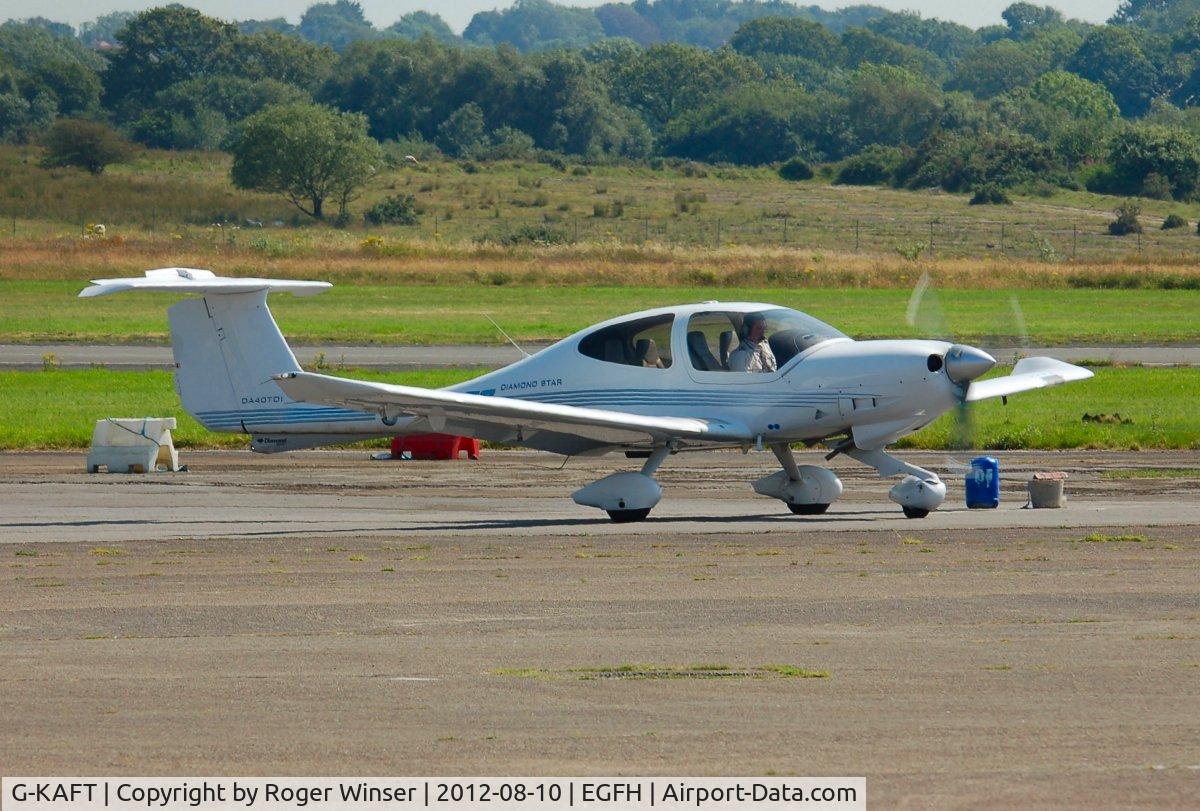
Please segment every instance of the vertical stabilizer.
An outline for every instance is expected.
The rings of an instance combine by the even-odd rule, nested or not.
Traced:
[[[185,300],[172,306],[168,311],[176,368],[176,387],[185,408],[210,430],[251,432],[256,425],[282,423],[296,412],[295,404],[273,383],[272,374],[300,370],[299,365],[274,321],[266,302],[267,290],[249,292],[211,293],[200,299]]]

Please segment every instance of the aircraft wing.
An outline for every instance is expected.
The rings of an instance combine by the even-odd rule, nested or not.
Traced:
[[[691,418],[639,415],[610,410],[543,403],[508,397],[490,396],[361,381],[303,372],[291,372],[274,376],[275,383],[290,397],[299,401],[341,406],[378,413],[386,416],[413,415],[424,417],[434,432],[441,432],[449,420],[453,426],[452,433],[464,433],[463,426],[509,427],[509,441],[520,442],[541,431],[578,437],[602,445],[640,445],[677,439],[706,443],[729,444],[754,441],[747,428],[738,424]]]
[[[1010,375],[970,383],[965,400],[970,402],[1013,394],[1021,392],[1090,378],[1094,376],[1093,372],[1085,368],[1047,357],[1032,357],[1019,360],[1014,367]]]

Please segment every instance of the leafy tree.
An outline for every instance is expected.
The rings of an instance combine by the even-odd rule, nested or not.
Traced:
[[[216,149],[226,145],[233,128],[238,122],[269,106],[312,101],[308,95],[296,87],[270,79],[253,79],[224,75],[189,80],[175,84],[156,95],[154,105],[130,126],[135,140],[152,147],[180,149]]]
[[[1133,125],[1127,127],[1113,139],[1109,157],[1114,191],[1129,194],[1141,194],[1149,177],[1156,174],[1168,180],[1171,193],[1177,200],[1191,200],[1200,188],[1200,143],[1192,134],[1155,125]]]
[[[116,33],[136,16],[133,12],[125,11],[116,11],[100,16],[93,21],[81,23],[79,30],[79,41],[88,48],[97,49],[105,49],[113,47],[117,44]]]
[[[1044,56],[1024,43],[1005,39],[975,49],[964,55],[957,64],[954,78],[950,84],[951,88],[967,91],[979,98],[989,98],[1029,84],[1047,67]]]
[[[80,62],[61,59],[54,59],[40,62],[24,73],[27,98],[42,93],[52,99],[59,115],[75,116],[95,111],[98,107],[102,88],[100,79],[96,72]]]
[[[604,34],[603,28],[592,10],[556,5],[546,0],[518,0],[506,10],[481,12],[475,14],[462,35],[466,41],[480,45],[510,44],[523,51],[562,47],[579,47],[600,39]]]
[[[231,179],[236,187],[278,193],[315,219],[323,219],[326,199],[337,201],[340,214],[345,214],[347,205],[381,166],[383,158],[379,145],[367,135],[366,120],[362,115],[340,112],[313,104],[293,104],[270,107],[248,118],[243,124],[232,150]]]
[[[924,18],[917,14],[908,12],[883,15],[867,23],[866,27],[893,40],[930,51],[948,63],[953,63],[968,51],[979,46],[983,42],[976,32],[963,25],[930,18]]]
[[[310,41],[322,45],[327,45],[339,52],[343,51],[353,43],[360,40],[377,38],[379,33],[364,16],[361,5],[354,0],[336,0],[332,2],[318,3],[309,7],[301,18],[298,30],[301,36]]]
[[[890,65],[904,68],[912,72],[919,73],[932,77],[940,77],[945,71],[945,67],[939,58],[929,51],[900,43],[864,28],[848,28],[841,36],[843,63],[847,68],[854,69],[866,64]]]
[[[0,141],[14,143],[23,143],[49,126],[56,113],[56,107],[53,99],[47,93],[36,93],[31,100],[22,93],[15,74],[0,63]]]
[[[897,67],[865,65],[854,72],[847,101],[847,116],[858,142],[863,145],[875,143],[889,145],[914,144],[923,140],[937,126],[942,104],[941,93],[926,78]]]
[[[730,41],[730,47],[744,55],[775,54],[798,55],[818,62],[833,63],[842,61],[841,42],[822,25],[804,19],[773,17],[762,17],[745,23],[736,31]]]
[[[230,45],[238,34],[235,26],[206,16],[195,10],[176,5],[151,9],[135,16],[115,34],[120,46],[112,55],[104,77],[104,99],[107,106],[131,116],[135,109],[148,105],[157,93],[180,81],[224,72]]]
[[[806,117],[812,113],[808,97],[794,88],[781,85],[749,85],[728,92],[701,108],[688,111],[670,122],[664,133],[665,149],[670,154],[702,161],[743,163],[760,165],[812,153],[815,148],[804,139]]]
[[[1021,38],[1043,29],[1064,25],[1065,21],[1061,12],[1050,6],[1040,6],[1026,2],[1016,2],[1008,7],[1000,14],[1014,37]]]
[[[73,40],[76,37],[74,28],[70,24],[53,21],[45,17],[38,16],[19,21],[25,25],[42,29],[54,36],[65,39]]]
[[[612,38],[627,38],[641,45],[651,45],[662,41],[663,37],[661,30],[653,21],[646,18],[628,4],[609,3],[597,7],[594,12],[606,36]]]
[[[223,61],[231,66],[228,72],[247,79],[269,79],[289,84],[312,92],[325,84],[338,57],[330,47],[317,45],[273,31],[263,31],[251,35],[238,37],[227,45],[227,54]]]
[[[727,90],[762,78],[762,71],[753,61],[729,50],[707,51],[696,47],[672,43],[650,47],[633,55],[630,60],[617,67],[611,80],[615,100],[640,112],[653,129],[660,129],[668,121],[684,111],[695,107]]]
[[[10,21],[0,24],[0,60],[20,71],[35,71],[39,65],[55,62],[66,62],[80,65],[92,71],[104,70],[105,64],[104,58],[86,48],[73,38],[63,37],[35,23]]]
[[[1152,32],[1169,33],[1175,31],[1189,18],[1200,12],[1200,2],[1196,0],[1123,0],[1110,20],[1109,24],[1141,29]]]
[[[488,145],[488,141],[483,113],[479,106],[471,101],[452,113],[438,128],[436,143],[442,151],[454,157],[471,157]]]
[[[45,137],[46,150],[42,163],[46,167],[65,166],[74,166],[85,169],[93,174],[100,174],[107,165],[128,160],[131,154],[130,147],[113,128],[102,122],[80,119],[59,119],[50,128]]]
[[[1044,74],[1029,87],[1029,95],[1034,99],[1074,118],[1105,124],[1112,123],[1119,118],[1120,112],[1112,95],[1104,86],[1069,72],[1060,70]]]
[[[440,15],[418,10],[406,14],[386,29],[386,33],[409,39],[417,39],[427,35],[443,43],[452,44],[459,42],[459,38]]]
[[[1146,111],[1151,97],[1155,94],[1158,77],[1156,68],[1144,54],[1135,37],[1128,29],[1111,26],[1102,26],[1090,33],[1067,65],[1067,69],[1087,79],[1100,83],[1109,89],[1122,112],[1127,115],[1139,115]]]
[[[298,27],[282,17],[260,20],[244,20],[236,22],[239,32],[245,35],[252,35],[267,32],[271,32],[296,37],[300,36]]]

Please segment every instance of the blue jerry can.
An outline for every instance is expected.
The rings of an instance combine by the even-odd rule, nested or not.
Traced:
[[[966,475],[966,507],[973,509],[992,509],[998,507],[1000,500],[1000,485],[999,464],[996,458],[988,456],[981,456],[972,460],[969,472]]]

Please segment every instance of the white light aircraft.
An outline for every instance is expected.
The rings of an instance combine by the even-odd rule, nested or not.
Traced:
[[[812,316],[773,304],[708,302],[645,310],[591,326],[507,367],[443,390],[368,382],[303,371],[266,306],[270,291],[310,296],[331,286],[323,282],[219,277],[206,270],[167,267],[135,278],[97,280],[79,294],[83,298],[133,290],[197,294],[168,308],[177,386],[184,408],[209,430],[250,434],[252,450],[268,453],[410,433],[450,433],[572,456],[621,452],[644,461],[640,471],[617,472],[574,492],[575,503],[605,510],[615,522],[642,520],[661,499],[662,491],[653,474],[673,452],[722,448],[771,448],[782,469],[753,483],[755,492],[783,501],[796,515],[822,514],[842,493],[842,483],[829,468],[797,464],[790,445],[825,443],[833,448],[826,459],[842,453],[876,469],[881,477],[903,476],[888,494],[908,517],[923,517],[943,503],[947,488],[935,473],[889,455],[886,446],[922,428],[947,411],[972,402],[1092,377],[1089,370],[1045,357],[1022,358],[1007,376],[978,381],[996,362],[979,348],[933,340],[854,340]],[[730,371],[748,364],[736,355],[743,338],[750,348],[769,347],[774,360],[765,371]]]

